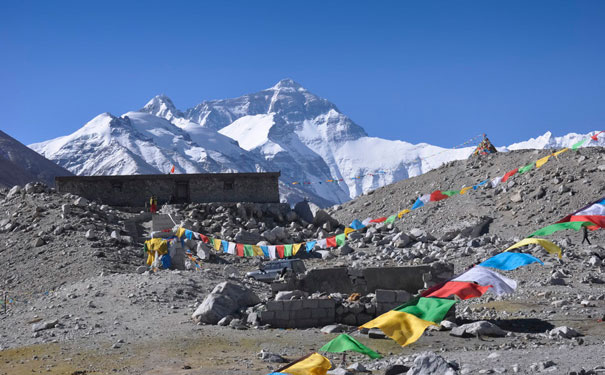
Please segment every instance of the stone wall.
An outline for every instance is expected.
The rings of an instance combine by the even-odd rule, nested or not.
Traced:
[[[70,193],[113,206],[125,206],[144,207],[152,195],[156,196],[159,204],[170,202],[175,203],[234,202],[279,203],[279,190],[278,179],[280,172],[275,173],[238,173],[155,175],[103,176],[90,176],[56,177],[57,190],[62,193]]]
[[[335,311],[336,307],[333,299],[300,299],[299,300],[277,301],[268,301],[266,305],[267,310],[261,312],[260,319],[262,324],[267,324],[277,328],[302,328],[317,327],[333,323],[335,320]]]

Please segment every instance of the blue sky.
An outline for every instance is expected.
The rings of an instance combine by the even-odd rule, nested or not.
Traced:
[[[27,144],[71,133],[102,111],[117,115],[140,108],[153,96],[162,92],[172,98],[178,108],[185,109],[205,100],[233,97],[270,87],[283,77],[294,79],[313,92],[333,102],[372,136],[452,146],[485,131],[498,146],[544,134],[548,129],[557,135],[605,128],[605,1],[281,1],[72,1],[7,1],[0,3],[0,99],[3,104],[0,129]]]

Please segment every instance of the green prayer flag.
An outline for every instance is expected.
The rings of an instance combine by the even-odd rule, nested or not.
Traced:
[[[436,298],[430,297],[432,298],[418,297],[420,298],[415,298],[408,302],[394,309],[394,310],[408,313],[426,321],[433,322],[438,324],[442,321],[450,309],[457,301],[450,299]]]
[[[293,255],[293,245],[291,244],[287,244],[285,245],[284,246],[284,257],[289,257]]]
[[[398,215],[392,215],[388,217],[385,221],[385,223],[392,223],[396,220],[397,216]]]
[[[336,353],[347,351],[354,351],[368,356],[373,359],[383,358],[382,356],[376,352],[364,345],[359,342],[352,337],[346,334],[341,334],[324,345],[318,350],[327,352]]]
[[[587,139],[584,139],[578,142],[571,146],[572,150],[576,150],[580,147],[587,141],[588,141],[588,137]]]
[[[244,256],[254,256],[254,252],[253,251],[252,245],[245,244],[244,247]]]
[[[346,235],[343,233],[335,236],[337,246],[339,247],[345,244],[346,240]]]
[[[558,231],[568,229],[572,229],[577,231],[581,228],[585,226],[587,227],[595,225],[594,223],[587,221],[575,221],[573,222],[556,223],[540,229],[526,237],[528,238],[536,236],[544,236],[552,234]]]
[[[534,164],[535,163],[532,163],[520,168],[519,167],[518,173],[521,174],[525,173],[529,171],[533,168]]]
[[[442,191],[441,193],[448,196],[449,197],[453,196],[454,195],[459,194],[460,190],[448,190],[446,191]]]

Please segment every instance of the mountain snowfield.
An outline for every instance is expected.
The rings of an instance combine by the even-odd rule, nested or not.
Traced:
[[[403,141],[394,141],[368,136],[364,130],[345,115],[332,103],[311,93],[296,82],[286,79],[265,90],[231,99],[205,101],[186,111],[178,110],[170,99],[163,95],[155,96],[142,109],[117,117],[107,113],[101,114],[72,134],[28,146],[74,173],[81,175],[106,175],[167,173],[174,164],[178,173],[281,171],[280,188],[282,199],[292,202],[307,198],[323,206],[347,201],[362,193],[393,182],[424,173],[449,161],[467,158],[475,148],[446,149],[423,143],[414,145]],[[587,136],[571,133],[562,137],[554,137],[548,132],[542,136],[501,148],[502,151],[526,148],[552,148],[567,147]],[[339,183],[317,183],[328,179],[344,179]],[[314,183],[292,185],[294,181]],[[605,141],[601,138],[598,143],[605,147]]]

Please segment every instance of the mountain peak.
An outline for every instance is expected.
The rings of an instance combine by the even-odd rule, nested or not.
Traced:
[[[304,89],[300,84],[295,81],[291,79],[287,78],[288,79],[283,79],[278,82],[277,84],[272,87],[272,89],[282,89],[286,88],[297,89]]]
[[[170,98],[164,94],[160,94],[151,99],[139,112],[145,112],[160,117],[165,118],[170,120],[175,117],[181,117],[182,113],[178,110],[176,108],[174,104]]]

